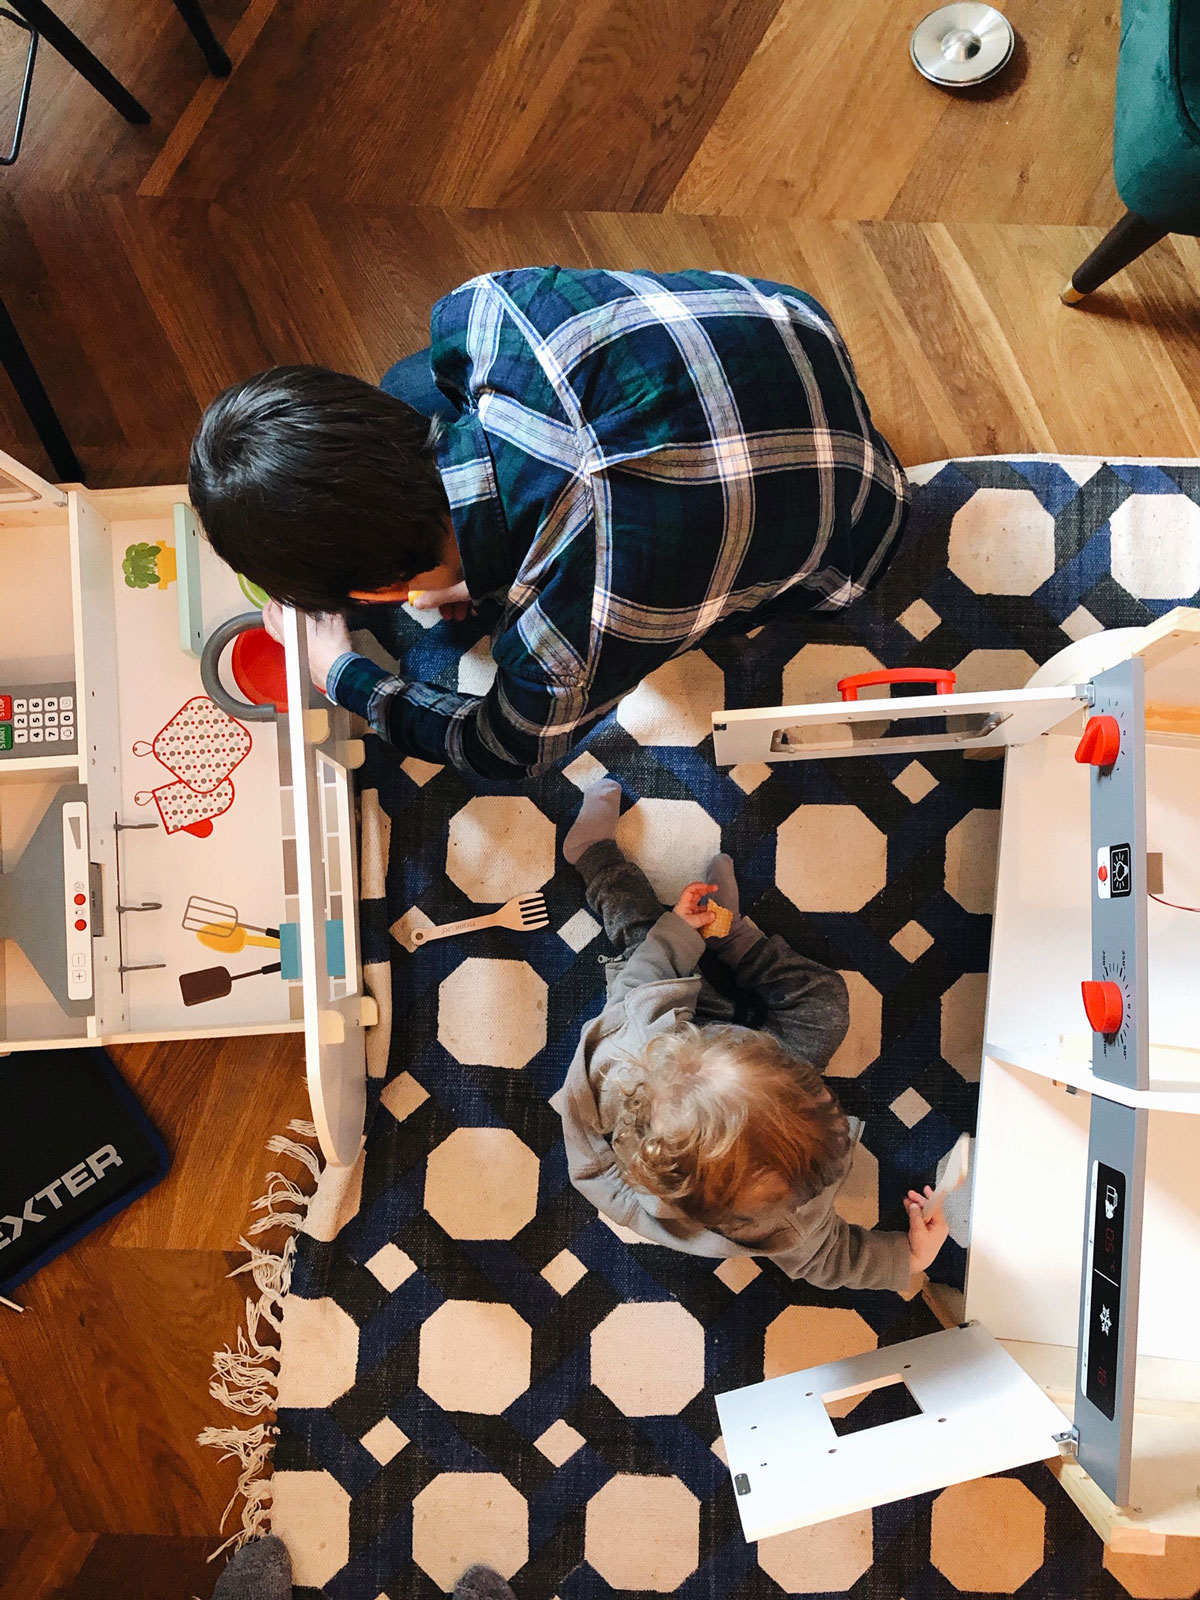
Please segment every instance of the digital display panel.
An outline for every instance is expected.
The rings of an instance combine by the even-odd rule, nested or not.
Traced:
[[[1089,1298],[1085,1395],[1111,1421],[1115,1415],[1118,1365],[1121,1289],[1125,1225],[1126,1175],[1100,1161],[1095,1168],[1089,1273]]]

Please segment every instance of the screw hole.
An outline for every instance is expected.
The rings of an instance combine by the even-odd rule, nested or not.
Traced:
[[[837,1453],[836,1448],[832,1448],[827,1452],[831,1455]]]
[[[911,1363],[905,1363],[903,1370],[911,1370]]]
[[[944,1417],[940,1417],[937,1419],[939,1423],[945,1423],[947,1419]]]
[[[806,1397],[812,1397],[813,1393],[813,1391],[807,1391],[806,1393]]]

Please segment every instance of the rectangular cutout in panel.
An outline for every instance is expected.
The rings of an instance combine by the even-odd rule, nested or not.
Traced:
[[[893,740],[904,742],[934,738],[944,740],[947,745],[967,743],[985,738],[994,732],[1007,718],[1001,713],[980,712],[969,715],[943,713],[922,718],[894,718],[889,716],[843,723],[822,723],[800,724],[777,729],[772,735],[770,749],[772,754],[785,754],[803,750],[807,746],[845,745],[849,748],[858,745],[871,746]]]
[[[901,1371],[854,1389],[833,1391],[821,1397],[836,1437],[841,1438],[922,1415],[922,1409],[911,1392]]]

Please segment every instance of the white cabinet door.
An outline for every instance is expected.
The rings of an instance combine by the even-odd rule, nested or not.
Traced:
[[[992,693],[932,694],[892,699],[818,703],[786,707],[717,712],[713,717],[715,760],[718,765],[838,758],[861,755],[897,755],[948,749],[976,749],[1021,744],[1050,730],[1088,703],[1081,687],[1068,686]]]
[[[0,506],[11,504],[22,509],[38,506],[50,508],[65,508],[67,501],[66,491],[44,479],[6,452],[0,449]]]
[[[1147,676],[1147,729],[1159,741],[1200,738],[1200,609],[1179,607],[1143,629],[1125,629],[1094,635],[1064,649],[1036,672],[1026,689],[975,693],[931,693],[896,699],[843,700],[772,708],[719,711],[713,715],[715,758],[718,765],[837,758],[866,754],[910,754],[947,749],[995,748],[1025,744],[1089,705],[1087,683],[1096,672],[1138,655],[1144,660]],[[898,669],[842,680],[851,697],[860,686],[954,677],[931,669]]]
[[[1069,1430],[1067,1418],[980,1323],[970,1323],[716,1396],[716,1404],[745,1538],[751,1541],[1059,1455],[1058,1437]],[[857,1431],[840,1433],[826,1407],[897,1383],[905,1384],[918,1413]]]
[[[306,635],[302,620],[290,607],[284,613],[291,776],[296,852],[299,940],[307,1077],[313,1116],[323,1154],[333,1165],[349,1165],[356,1159],[362,1142],[366,1104],[365,1026],[370,1009],[363,997],[357,935],[357,846],[350,772],[347,765],[348,714],[318,696],[310,684]],[[342,948],[338,952],[332,931],[337,929]]]

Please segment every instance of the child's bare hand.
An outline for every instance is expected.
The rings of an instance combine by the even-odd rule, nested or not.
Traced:
[[[948,1228],[943,1209],[940,1204],[928,1219],[922,1217],[922,1208],[926,1200],[933,1192],[932,1186],[926,1185],[923,1195],[914,1190],[910,1190],[904,1202],[909,1216],[909,1243],[911,1263],[914,1271],[924,1271],[934,1260],[948,1235]]]
[[[716,893],[719,885],[710,883],[691,883],[684,889],[674,909],[675,914],[682,918],[690,926],[698,931],[702,929],[714,920],[715,914],[708,906],[702,907],[699,902],[710,894]]]

